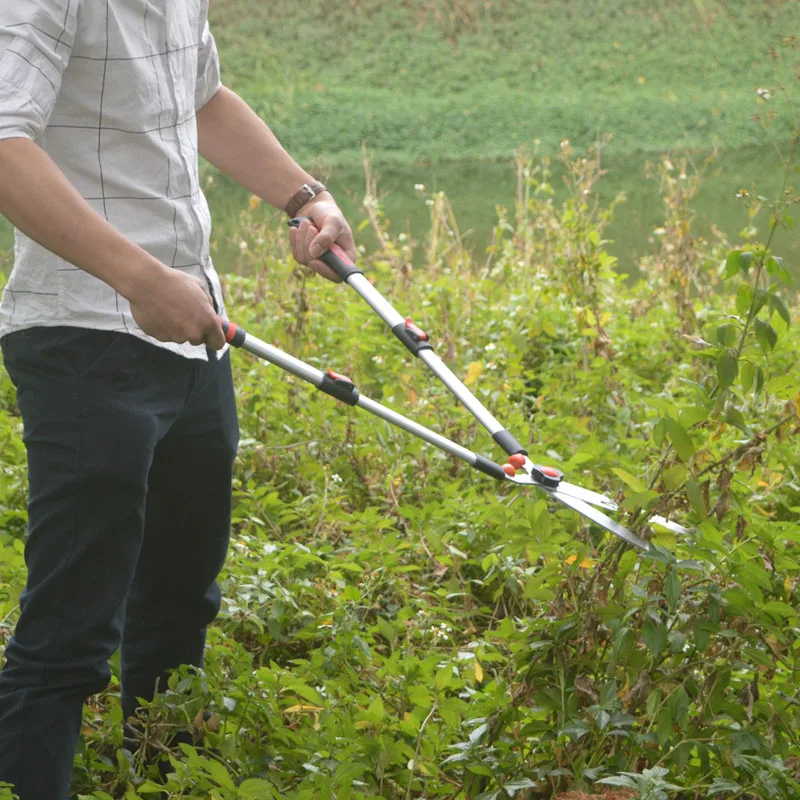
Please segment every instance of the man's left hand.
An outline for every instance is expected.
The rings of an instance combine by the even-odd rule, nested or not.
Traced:
[[[320,195],[301,209],[296,216],[310,218],[303,221],[299,228],[290,229],[290,241],[293,254],[297,262],[310,265],[317,273],[334,282],[342,281],[327,265],[317,259],[336,242],[354,262],[357,255],[352,231],[339,207],[328,193]]]

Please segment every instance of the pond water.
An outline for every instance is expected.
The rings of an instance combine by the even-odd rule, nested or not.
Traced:
[[[513,209],[515,192],[515,169],[512,163],[477,163],[375,168],[379,175],[379,192],[387,194],[382,202],[395,231],[409,229],[419,240],[429,227],[429,210],[413,187],[423,183],[428,191],[444,190],[451,202],[461,231],[465,232],[476,253],[482,254],[489,243],[498,205]],[[601,203],[608,204],[620,191],[625,193],[626,201],[618,207],[605,236],[614,241],[607,249],[619,259],[620,269],[629,274],[636,274],[639,257],[654,252],[654,230],[663,224],[665,215],[657,180],[647,176],[656,172],[657,157],[638,156],[605,160],[606,175],[596,186]],[[719,228],[732,244],[742,242],[739,233],[747,223],[745,202],[736,198],[737,190],[758,184],[758,193],[771,198],[780,191],[783,177],[774,148],[756,148],[721,153],[708,170],[692,207],[696,214],[695,232],[706,238],[712,237],[712,226]],[[337,170],[332,173],[329,184],[353,219],[358,218],[357,203],[363,195],[363,177],[360,170]],[[797,274],[800,257],[800,241],[779,229],[773,241],[773,251],[784,256],[787,265]],[[562,166],[554,161],[551,181],[558,201],[565,196]],[[767,233],[767,214],[763,211],[757,219],[761,236]],[[699,165],[703,163],[703,153],[692,158]]]
[[[409,231],[419,242],[429,229],[429,210],[414,186],[423,183],[427,192],[444,190],[452,203],[461,232],[480,259],[490,241],[498,204],[513,209],[516,182],[514,164],[510,162],[467,162],[374,167],[382,202],[394,232]],[[607,158],[602,166],[608,172],[596,186],[601,203],[608,203],[620,192],[625,192],[626,202],[616,208],[614,220],[605,233],[614,242],[607,249],[618,258],[621,271],[635,275],[640,257],[654,251],[654,230],[664,223],[664,211],[657,180],[647,177],[656,172],[657,155]],[[714,225],[734,244],[741,243],[740,231],[747,223],[745,202],[735,197],[738,190],[757,184],[759,193],[770,198],[780,191],[783,175],[775,150],[769,146],[722,152],[707,170],[693,207],[696,214],[694,233],[709,239]],[[222,271],[236,263],[237,243],[228,236],[248,198],[246,191],[220,179],[209,195],[217,231],[217,264]],[[361,168],[334,168],[327,181],[354,227],[365,217],[360,205],[364,192],[364,176]],[[773,249],[795,274],[800,274],[800,241],[780,229],[773,240]],[[552,182],[558,201],[565,195],[562,166],[554,160]],[[376,242],[369,228],[357,234],[357,241],[370,249]],[[767,232],[767,216],[764,211],[757,219],[762,236]],[[707,155],[700,153],[691,158],[700,166]],[[274,224],[280,224],[277,213]]]
[[[481,259],[489,242],[498,204],[513,208],[515,189],[515,169],[510,162],[467,162],[398,166],[375,166],[379,191],[394,232],[409,230],[417,240],[423,239],[429,227],[429,211],[414,184],[424,184],[428,192],[444,190],[452,203],[460,229]],[[654,251],[654,229],[664,223],[664,212],[656,180],[648,178],[659,158],[640,155],[605,159],[606,175],[596,186],[601,202],[607,202],[623,191],[628,199],[616,209],[615,218],[605,235],[614,242],[607,249],[618,258],[622,272],[636,274],[639,257]],[[735,197],[739,189],[757,183],[759,193],[772,198],[780,189],[783,177],[774,148],[766,147],[722,152],[706,174],[693,207],[696,213],[696,233],[709,239],[714,224],[734,244],[741,241],[738,233],[747,223],[745,203]],[[221,272],[233,269],[239,249],[235,229],[239,214],[248,202],[248,192],[221,178],[208,193],[214,219],[216,248],[215,260]],[[328,183],[355,227],[364,216],[359,204],[364,192],[364,177],[361,168],[333,168]],[[774,253],[782,255],[791,271],[800,275],[800,241],[779,230],[773,242]],[[558,199],[564,195],[561,165],[554,161],[552,182]],[[11,228],[0,217],[0,249],[11,247]],[[369,228],[356,236],[368,249],[375,244]],[[763,236],[767,229],[766,212],[758,220]],[[705,154],[696,154],[692,160],[701,165]],[[280,224],[277,212],[274,224]]]

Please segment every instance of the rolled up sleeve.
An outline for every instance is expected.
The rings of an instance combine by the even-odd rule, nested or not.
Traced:
[[[198,59],[198,72],[195,99],[195,106],[196,110],[200,109],[213,98],[221,86],[219,56],[214,38],[210,31],[210,27],[206,18],[201,36]]]
[[[74,41],[80,0],[14,0],[0,3],[0,139],[23,137],[36,141],[45,129],[58,98],[63,74],[68,65]]]

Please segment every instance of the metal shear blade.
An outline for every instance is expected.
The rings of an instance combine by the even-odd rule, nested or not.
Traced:
[[[691,533],[691,530],[673,521],[667,519],[662,516],[657,515],[650,518],[649,522],[664,528],[676,534],[685,535]]]
[[[558,491],[563,494],[567,495],[586,502],[598,507],[613,511],[618,511],[618,504],[610,498],[606,496],[590,490],[563,481],[559,484]]]
[[[649,550],[649,544],[592,506],[580,499],[564,493],[557,489],[550,489],[546,487],[540,487],[557,500],[629,543],[643,550]]]
[[[557,497],[563,502],[627,541],[632,542],[635,538],[645,549],[649,546],[621,525],[589,507],[594,506],[610,511],[617,511],[619,507],[617,503],[606,495],[566,482],[560,479],[556,485],[547,486],[532,475],[537,468],[527,456],[523,468],[524,473],[508,477],[511,481],[519,484],[536,486]],[[649,523],[663,528],[679,535],[688,535],[691,530],[662,516],[657,515],[649,518]],[[582,504],[580,509],[575,503],[567,502],[567,498]]]
[[[617,522],[611,519],[592,505],[593,503],[609,510],[614,510],[618,508],[617,504],[609,498],[587,489],[562,482],[556,488],[544,486],[528,474],[519,474],[514,476],[509,476],[509,480],[519,485],[531,485],[544,491],[555,499],[629,543],[643,550],[649,550],[649,544]]]
[[[610,511],[614,511],[618,510],[618,504],[610,498],[599,493],[562,481],[558,485],[558,491],[563,494]],[[526,473],[513,476],[509,476],[509,480],[518,484],[536,486],[542,488],[551,488],[543,485],[529,474]]]

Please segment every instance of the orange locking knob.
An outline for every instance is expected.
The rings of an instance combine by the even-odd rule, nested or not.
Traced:
[[[547,466],[542,466],[534,464],[531,468],[531,475],[535,481],[549,488],[557,488],[563,477],[563,473],[559,470],[553,467]]]

